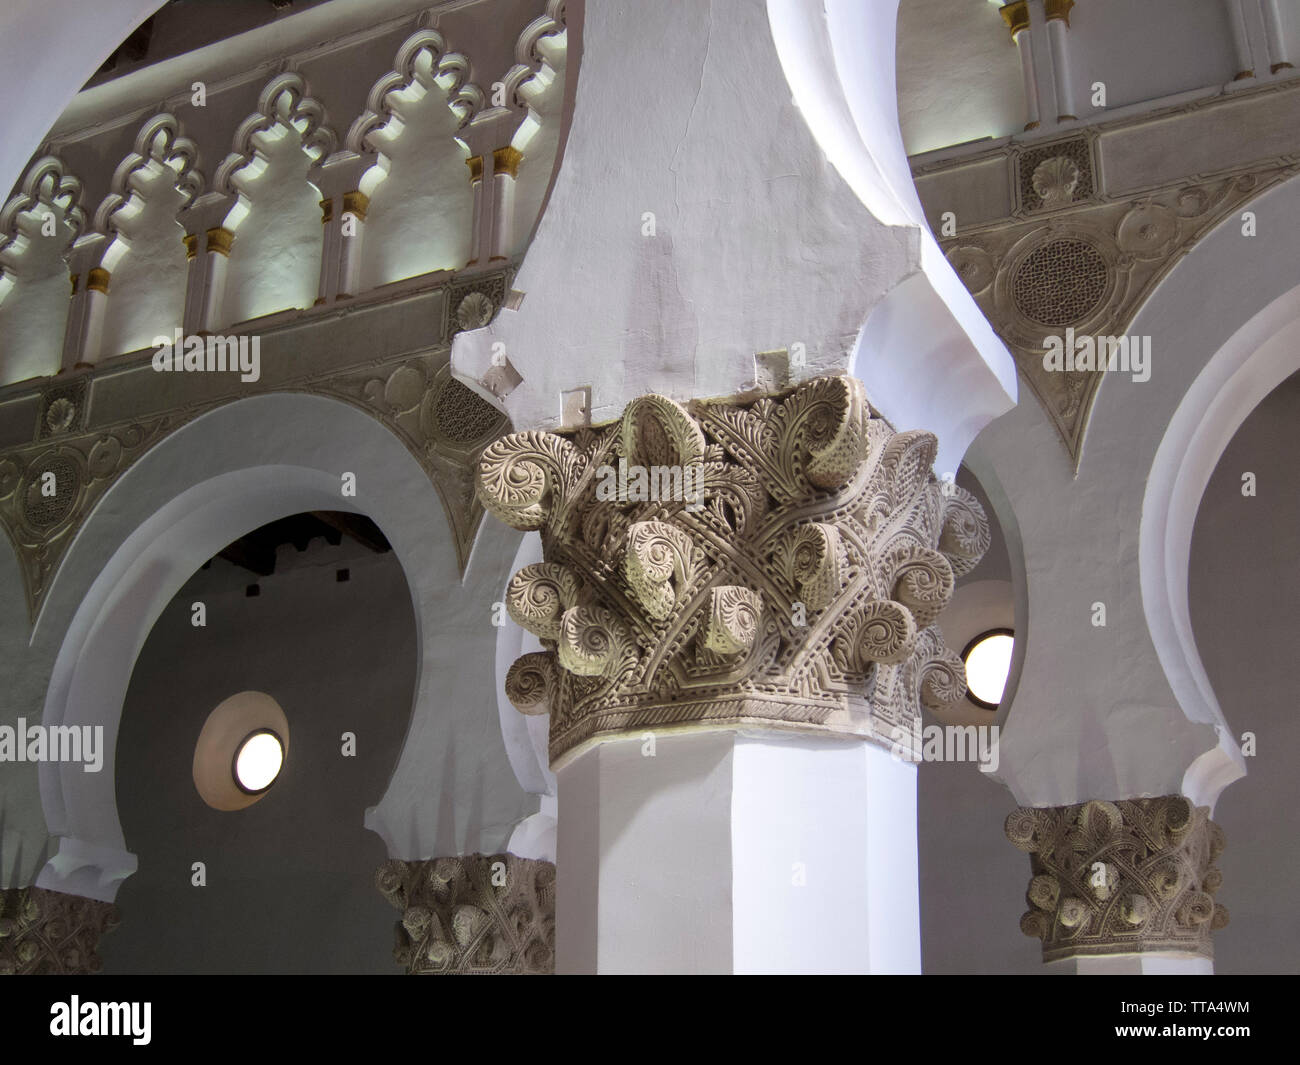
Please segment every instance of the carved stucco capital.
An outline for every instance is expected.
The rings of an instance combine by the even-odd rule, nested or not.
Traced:
[[[396,924],[395,960],[411,974],[551,974],[554,969],[555,931],[555,867],[551,862],[508,855],[473,855],[415,861],[389,860],[376,873],[376,887],[403,916]]]
[[[1020,808],[1007,817],[1005,831],[1012,844],[1031,855],[1032,878],[1026,896],[1030,908],[1020,920],[1023,933],[1042,939],[1044,961],[1109,954],[1178,951],[1213,958],[1212,931],[1228,924],[1228,912],[1213,899],[1223,879],[1215,863],[1225,844],[1221,828],[1208,818],[1208,807],[1196,807],[1181,795],[1111,802],[1093,801],[1064,807]]]
[[[100,971],[102,964],[97,952],[100,937],[119,924],[118,910],[113,904],[31,886],[0,891],[0,975],[92,974]]]
[[[937,439],[930,432],[896,432],[871,411],[859,380],[830,375],[749,403],[693,401],[688,407],[656,394],[634,400],[612,426],[564,435],[533,431],[505,435],[485,449],[476,480],[479,498],[489,512],[517,529],[540,531],[546,562],[521,569],[509,583],[506,608],[546,649],[519,658],[506,678],[507,695],[523,713],[550,714],[550,757],[554,766],[602,737],[654,729],[711,729],[754,726],[859,735],[889,747],[910,745],[921,702],[936,708],[963,698],[964,668],[934,625],[959,576],[971,571],[990,543],[988,523],[974,496],[932,474]],[[615,471],[624,469],[626,488],[611,490]],[[648,499],[638,494],[637,470],[644,471]]]

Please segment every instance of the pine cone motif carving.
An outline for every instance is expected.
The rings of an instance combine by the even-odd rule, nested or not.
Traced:
[[[395,959],[410,974],[550,974],[554,971],[555,869],[553,863],[509,855],[474,855],[415,861],[389,860],[376,873],[377,890],[403,915],[396,929]]]
[[[659,395],[630,402],[617,424],[563,435],[531,431],[504,436],[485,449],[478,470],[477,493],[488,511],[516,529],[541,532],[546,563],[525,567],[512,580],[506,597],[510,616],[540,639],[545,650],[521,657],[507,676],[507,695],[524,713],[549,713],[553,764],[597,737],[661,726],[724,727],[745,724],[867,736],[886,746],[911,737],[921,704],[940,707],[964,696],[964,671],[934,624],[953,591],[955,579],[973,568],[989,545],[988,522],[973,495],[933,477],[936,438],[927,432],[895,432],[869,409],[862,384],[850,377],[825,377],[747,404],[697,401],[685,406]],[[699,483],[694,498],[604,491],[613,470],[648,470],[647,484]],[[674,482],[664,472],[689,468],[698,476]]]
[[[1212,931],[1228,924],[1227,909],[1213,900],[1223,878],[1215,864],[1224,846],[1223,832],[1208,816],[1208,807],[1196,807],[1181,795],[1113,802],[1093,801],[1065,807],[1019,808],[1006,819],[1005,833],[1017,848],[1030,854],[1032,877],[1026,898],[1031,908],[1020,919],[1023,933],[1042,939],[1044,961],[1101,954],[1182,951],[1213,958]]]

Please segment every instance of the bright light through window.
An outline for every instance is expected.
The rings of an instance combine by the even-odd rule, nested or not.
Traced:
[[[254,794],[266,790],[275,780],[280,772],[283,762],[283,747],[279,738],[274,732],[263,730],[252,734],[243,742],[236,753],[234,764],[235,780],[244,791]]]
[[[964,655],[968,688],[975,700],[989,706],[995,706],[1001,701],[1010,667],[1014,640],[1010,633],[1003,631],[984,634],[973,642]]]

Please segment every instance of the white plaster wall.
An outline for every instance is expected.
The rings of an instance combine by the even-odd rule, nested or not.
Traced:
[[[996,5],[978,0],[901,0],[898,19],[897,76],[900,126],[907,154],[912,155],[983,138],[999,138],[1020,132],[1026,123],[1020,54]]]
[[[473,199],[466,150],[455,138],[459,121],[447,105],[446,95],[436,87],[417,96],[418,82],[405,94],[393,93],[389,98],[400,121],[393,122],[372,139],[387,161],[387,174],[373,190],[364,229],[359,288],[365,289],[440,269],[461,269],[469,259]]]
[[[520,255],[527,247],[547,193],[555,166],[561,137],[568,61],[567,35],[545,38],[538,42],[538,51],[547,59],[544,69],[524,90],[531,113],[512,141],[512,145],[524,153],[524,160],[519,169],[515,194],[515,222],[512,255]]]
[[[1218,86],[1229,82],[1237,71],[1226,6],[1223,0],[1144,0],[1140,5],[1128,0],[1093,0],[1075,5],[1070,14],[1069,42],[1077,113],[1080,119],[1101,115],[1105,111],[1206,86]],[[1100,81],[1106,85],[1106,107],[1092,106],[1093,83]]]
[[[392,553],[366,556],[347,540],[335,549],[316,541],[303,554],[282,546],[275,574],[261,579],[220,559],[192,577],[158,617],[136,661],[125,701],[117,754],[118,774],[135,785],[118,791],[126,846],[139,857],[139,867],[116,897],[124,923],[100,942],[106,973],[399,973],[392,957],[393,922],[400,916],[374,887],[374,873],[387,857],[384,842],[362,826],[364,808],[383,794],[407,733],[417,673],[416,627],[407,580]],[[268,794],[246,809],[220,812],[205,805],[193,784],[190,756],[205,719],[218,703],[242,689],[270,693],[286,714],[290,751],[281,774]],[[202,890],[190,884],[192,861],[205,862],[207,881]],[[206,605],[206,626],[196,629],[190,620],[193,601]],[[341,756],[342,732],[356,737],[355,756]],[[244,585],[257,581],[261,595],[247,598]],[[335,581],[338,566],[349,569],[349,582]],[[429,770],[430,788],[439,786],[436,768]]]
[[[754,382],[754,353],[804,344],[807,375],[844,366],[870,306],[918,264],[917,233],[877,223],[831,166],[790,99],[764,4],[751,0],[719,0],[709,5],[591,5],[582,28],[584,49],[566,155],[538,232],[514,285],[526,296],[519,311],[502,311],[490,327],[457,336],[452,365],[465,383],[478,384],[491,368],[492,343],[504,342],[508,359],[525,380],[503,402],[517,428],[558,426],[561,391],[590,385],[593,421],[615,418],[629,399],[650,391],[682,398],[729,394]],[[645,212],[654,213],[655,236],[642,236]]]
[[[222,324],[238,322],[287,309],[311,307],[317,295],[323,235],[319,192],[305,178],[312,162],[300,146],[299,138],[278,123],[266,134],[257,135],[254,142],[266,157],[241,170],[234,180],[242,196],[248,198],[248,212],[238,223],[228,266]]]
[[[73,0],[10,0],[0,18],[0,96],[9,101],[22,101],[22,105],[10,108],[4,117],[4,136],[0,138],[0,188],[9,189],[20,179],[25,163],[81,87],[135,27],[162,4],[157,0],[108,0],[88,6]],[[77,32],[69,34],[69,26],[76,25]]]
[[[64,253],[71,239],[71,231],[55,211],[56,233],[50,236],[42,235],[41,222],[49,208],[39,208],[20,219],[20,241],[5,248],[2,265],[15,276],[0,283],[0,384],[56,373],[60,367],[64,328],[69,301],[70,279]]]
[[[153,336],[170,335],[181,323],[184,307],[187,262],[183,239],[184,233],[175,216],[185,200],[174,184],[175,174],[168,167],[158,167],[156,172],[138,171],[135,180],[139,200],[134,199],[114,216],[119,234],[105,253],[103,265],[111,274],[100,351],[86,353],[88,362],[151,347]]]

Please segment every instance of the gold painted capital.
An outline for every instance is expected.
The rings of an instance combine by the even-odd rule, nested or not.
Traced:
[[[1069,28],[1069,14],[1075,4],[1075,0],[1044,0],[1044,8],[1047,21],[1059,19],[1064,21]]]
[[[990,544],[987,520],[974,496],[932,475],[937,439],[927,431],[895,432],[871,410],[859,380],[829,375],[748,403],[698,401],[685,405],[651,394],[629,403],[618,423],[565,435],[533,431],[503,436],[482,452],[476,487],[485,509],[515,529],[540,531],[545,562],[522,568],[509,583],[505,607],[512,618],[539,638],[544,649],[518,658],[506,677],[506,694],[522,713],[550,715],[550,758],[556,766],[597,741],[646,731],[719,730],[743,726],[860,736],[893,750],[908,748],[919,735],[920,708],[949,706],[965,696],[964,667],[934,624],[960,576],[970,571]]]
[[[369,197],[357,189],[344,194],[343,201],[343,207],[344,213],[351,213],[360,221],[365,221],[369,203]]]
[[[1013,0],[1013,2],[1004,5],[999,9],[1002,17],[1008,28],[1013,42],[1021,31],[1028,29],[1030,24],[1028,0]]]
[[[77,292],[80,275],[79,273],[74,273],[70,275],[70,281],[71,285],[70,296],[75,296]]]
[[[110,272],[102,267],[94,267],[89,271],[87,279],[87,290],[107,294],[111,277]]]
[[[333,217],[333,198],[324,198],[319,201],[322,213],[322,224],[327,224],[331,222]]]
[[[1178,951],[1213,958],[1212,931],[1228,924],[1228,910],[1213,899],[1223,879],[1215,863],[1225,846],[1221,828],[1208,818],[1209,807],[1196,807],[1181,794],[1116,802],[1094,801],[1063,807],[1019,808],[1006,818],[1005,833],[1014,846],[1030,855],[1032,876],[1026,896],[1030,908],[1020,919],[1023,933],[1041,939],[1044,962],[1099,955]]]
[[[196,258],[198,247],[198,238],[197,234],[184,234],[182,238],[186,253],[187,262],[192,261]]]
[[[232,244],[235,237],[234,232],[223,227],[215,227],[206,231],[207,250],[224,256],[229,257]]]
[[[467,166],[470,172],[470,181],[473,183],[480,181],[482,177],[483,165],[483,159],[481,155],[474,155],[465,160]]]
[[[493,153],[494,173],[504,173],[513,178],[517,177],[518,168],[523,158],[522,152],[511,146],[496,149]]]

